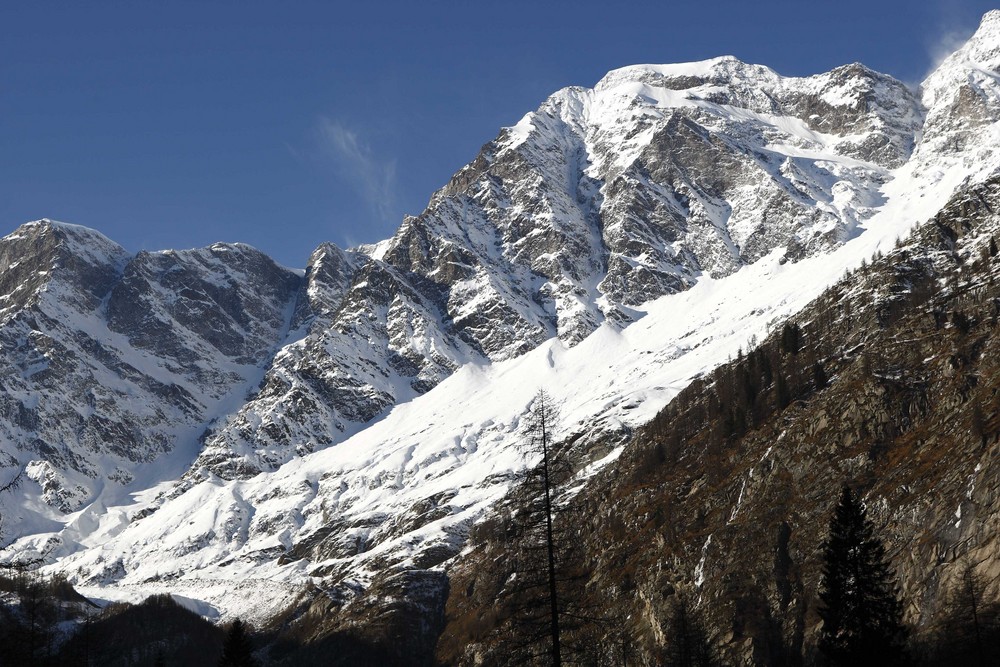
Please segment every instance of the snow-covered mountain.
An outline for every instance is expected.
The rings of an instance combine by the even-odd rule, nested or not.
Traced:
[[[470,526],[504,496],[528,461],[518,425],[536,389],[545,387],[562,409],[560,436],[571,438],[596,468],[612,463],[631,429],[645,422],[691,380],[759,338],[871,255],[938,211],[961,184],[984,179],[1000,170],[1000,12],[990,12],[973,38],[937,68],[918,91],[856,63],[808,78],[792,78],[727,57],[689,64],[632,66],[610,72],[592,89],[564,88],[491,142],[388,241],[349,251],[325,243],[314,252],[303,275],[243,245],[132,255],[94,231],[50,221],[30,222],[0,242],[0,362],[7,367],[0,396],[1,462],[6,476],[25,466],[30,482],[0,502],[9,554],[38,554],[98,598],[129,598],[166,590],[192,600],[203,613],[269,616],[312,585],[351,605],[401,570],[441,570],[460,551]]]
[[[202,250],[128,255],[124,249],[90,229],[42,220],[27,224],[0,241],[2,320],[0,327],[0,361],[5,367],[0,407],[4,465],[9,470],[21,465],[37,487],[40,501],[61,515],[113,496],[113,488],[184,472],[206,423],[242,404],[287,333],[299,277],[248,246],[219,244]],[[176,451],[184,462],[173,467]]]
[[[279,354],[260,394],[208,442],[201,462],[225,478],[273,469],[291,457],[339,441],[351,422],[366,422],[390,406],[428,390],[464,364],[511,360],[554,337],[572,346],[607,322],[623,327],[636,318],[635,305],[689,288],[703,276],[721,278],[781,247],[791,261],[836,248],[879,208],[890,169],[909,158],[924,110],[902,83],[855,65],[805,79],[783,78],[766,68],[723,58],[687,65],[631,67],[609,73],[594,89],[569,88],[558,92],[516,126],[505,130],[433,197],[425,213],[405,221],[394,237],[362,253],[344,253],[329,245],[318,250],[309,269],[309,304],[316,314],[303,341]]]

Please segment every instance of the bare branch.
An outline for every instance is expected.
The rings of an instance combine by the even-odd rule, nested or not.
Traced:
[[[18,488],[23,480],[24,468],[20,468],[18,471],[7,483],[0,487],[0,494],[14,490]]]

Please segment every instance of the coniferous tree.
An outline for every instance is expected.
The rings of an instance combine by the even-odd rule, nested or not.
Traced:
[[[826,388],[829,382],[829,379],[823,366],[819,361],[814,363],[812,368],[814,387],[816,391]]]
[[[539,574],[545,573],[538,579],[539,602],[544,600],[547,631],[539,634],[546,634],[549,641],[549,654],[552,666],[557,667],[562,664],[559,589],[557,578],[557,548],[554,527],[554,513],[553,508],[556,482],[555,457],[552,434],[558,416],[551,398],[540,389],[535,397],[528,416],[526,434],[530,441],[529,448],[542,456],[534,475],[541,492],[538,496],[534,522],[539,530],[540,544],[544,567],[539,569]],[[528,584],[534,588],[537,584]]]
[[[17,473],[15,474],[7,481],[0,486],[0,494],[2,494],[16,490],[19,486],[23,478],[24,473],[24,469],[19,469]],[[3,522],[4,518],[2,514],[0,514],[0,540],[3,536]]]
[[[500,664],[560,665],[565,664],[584,664],[602,650],[593,643],[594,625],[607,625],[608,621],[594,600],[586,595],[585,584],[589,577],[585,549],[583,513],[585,509],[568,491],[574,472],[567,448],[553,438],[559,417],[551,397],[540,390],[529,407],[524,434],[526,448],[537,463],[526,470],[510,512],[506,542],[511,579],[505,589],[505,606],[510,610],[509,623],[495,629],[505,648]]]
[[[785,323],[782,329],[781,338],[781,350],[787,354],[798,354],[802,345],[802,335],[800,327],[795,322]]]
[[[823,622],[819,647],[828,664],[860,666],[869,665],[899,665],[905,663],[904,643],[907,634],[902,622],[902,606],[898,597],[895,576],[886,559],[885,551],[864,508],[849,487],[845,486],[831,522],[829,538],[824,546],[824,564],[820,594],[821,605],[819,613]]]
[[[663,655],[663,663],[665,667],[714,667],[717,663],[704,623],[699,614],[693,609],[685,596],[681,595],[675,601],[668,622],[667,645]]]
[[[962,569],[958,580],[945,599],[931,649],[930,659],[925,662],[930,665],[948,665],[959,664],[971,667],[982,667],[1000,664],[1000,603],[985,596],[986,582],[976,572],[971,562],[966,562]]]
[[[238,617],[231,625],[223,647],[223,652],[219,662],[219,667],[258,667],[258,663],[253,656],[252,646],[244,624]]]
[[[779,410],[783,409],[791,403],[791,393],[789,387],[782,370],[777,376],[775,383],[775,393],[777,406]]]

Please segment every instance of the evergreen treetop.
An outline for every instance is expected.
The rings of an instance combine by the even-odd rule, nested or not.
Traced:
[[[819,649],[831,665],[897,665],[905,663],[904,648],[907,633],[902,621],[902,605],[899,599],[894,574],[887,561],[884,548],[864,507],[846,484],[830,524],[829,538],[824,546],[824,563],[820,594],[821,605],[819,614],[823,622]]]
[[[258,667],[258,662],[254,659],[252,645],[245,626],[238,617],[231,625],[223,647],[223,652],[218,664],[219,667]]]

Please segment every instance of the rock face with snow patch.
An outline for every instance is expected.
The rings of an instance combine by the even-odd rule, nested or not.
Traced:
[[[587,579],[560,589],[560,603],[593,609],[621,623],[585,625],[586,641],[577,627],[564,628],[564,644],[618,648],[626,636],[630,664],[656,664],[671,640],[673,609],[682,595],[693,598],[715,646],[729,664],[811,664],[821,635],[814,602],[823,572],[823,549],[835,504],[845,482],[866,502],[877,538],[886,546],[918,657],[956,630],[954,599],[971,572],[983,583],[976,605],[986,609],[1000,598],[1000,406],[995,398],[1000,389],[1000,263],[995,244],[1000,232],[1000,173],[959,191],[948,205],[888,253],[833,286],[795,317],[795,348],[786,345],[791,328],[776,330],[755,349],[689,385],[629,444],[616,462],[588,481],[571,502],[580,509],[566,520],[586,553],[573,552]],[[516,539],[518,523],[511,510],[491,514],[450,569],[450,592],[437,663],[455,665],[513,664],[511,649],[533,640],[516,616],[520,558],[534,558]],[[753,412],[753,423],[733,427],[732,414]],[[505,501],[513,510],[527,501],[515,493]],[[939,664],[967,664],[951,652]],[[736,384],[756,387],[743,400]]]
[[[130,254],[95,231],[71,225],[41,221],[27,224],[0,241],[1,290],[4,310],[0,336],[0,364],[5,365],[0,410],[4,468],[26,467],[28,477],[39,485],[42,499],[63,513],[77,509],[105,485],[123,486],[178,447],[186,449],[180,466],[185,466],[201,432],[228,399],[241,402],[284,337],[300,278],[248,246],[219,244],[203,250]]]

